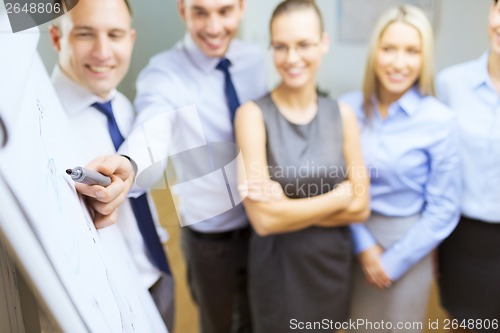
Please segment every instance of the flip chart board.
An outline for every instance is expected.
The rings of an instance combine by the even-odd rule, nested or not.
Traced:
[[[51,84],[49,77],[36,51],[39,33],[37,28],[13,34],[6,15],[0,12],[0,94],[0,117],[2,121],[2,137],[7,142],[0,149],[0,193],[2,205],[0,212],[0,239],[5,247],[11,250],[39,299],[47,307],[64,332],[167,332],[163,322],[147,290],[141,284],[119,229],[114,226],[97,231],[82,200],[75,191],[74,184],[63,171],[70,167],[74,167],[79,159],[79,147],[75,146],[68,122]]]

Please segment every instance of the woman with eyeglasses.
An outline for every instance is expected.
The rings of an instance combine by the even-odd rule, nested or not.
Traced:
[[[320,12],[313,0],[288,0],[279,4],[272,15],[270,27],[274,63],[281,78],[279,85],[265,97],[242,106],[237,112],[235,124],[236,140],[241,149],[244,162],[240,166],[240,191],[246,195],[244,206],[254,231],[251,236],[249,258],[249,292],[253,329],[255,333],[278,333],[303,328],[313,331],[321,329],[317,324],[327,318],[323,324],[333,332],[336,324],[347,319],[351,274],[351,238],[347,224],[364,220],[368,212],[368,178],[363,163],[356,120],[350,108],[327,98],[318,96],[316,89],[316,75],[323,57],[328,52],[329,40],[324,31]]]
[[[365,225],[351,225],[357,257],[354,273],[354,283],[350,317],[354,320],[361,318],[371,322],[389,322],[384,332],[422,332],[423,325],[395,327],[399,324],[424,323],[433,272],[431,252],[456,226],[459,214],[461,179],[456,120],[454,113],[434,97],[433,70],[433,35],[430,23],[423,12],[415,6],[405,5],[392,8],[383,13],[374,28],[369,48],[362,91],[349,94],[340,98],[355,110],[361,130],[361,139],[364,158],[370,171],[371,189],[371,215]],[[366,327],[361,327],[354,331],[366,332]]]
[[[437,85],[440,99],[455,111],[459,119],[460,137],[460,151],[463,168],[462,216],[456,229],[439,247],[439,265],[440,271],[439,282],[442,304],[454,319],[457,326],[465,327],[475,332],[491,332],[500,330],[500,143],[500,1],[494,0],[490,5],[488,19],[488,33],[491,47],[478,59],[447,68],[438,76]]]

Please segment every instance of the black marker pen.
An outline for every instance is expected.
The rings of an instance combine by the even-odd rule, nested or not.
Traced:
[[[96,171],[91,170],[81,167],[74,167],[76,168],[66,170],[66,173],[71,176],[73,181],[89,185],[98,185],[106,187],[112,183],[110,177],[104,175]]]

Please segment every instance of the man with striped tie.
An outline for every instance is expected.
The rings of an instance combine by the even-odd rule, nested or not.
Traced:
[[[96,156],[114,154],[131,130],[135,115],[132,105],[125,96],[115,89],[128,71],[135,38],[135,31],[131,25],[131,10],[127,0],[82,0],[70,11],[49,28],[53,46],[58,53],[58,63],[55,67],[52,76],[53,84],[72,125],[72,129],[77,135],[86,154],[84,161],[90,160]],[[137,198],[127,200],[118,208],[116,219],[131,253],[133,261],[137,266],[141,280],[150,292],[168,329],[172,332],[173,322],[173,283],[172,276],[162,244],[167,238],[166,232],[159,227],[156,211],[149,195],[145,194]],[[96,222],[96,227],[102,227]]]

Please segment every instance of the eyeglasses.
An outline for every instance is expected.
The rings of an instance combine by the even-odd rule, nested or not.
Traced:
[[[281,56],[287,56],[292,48],[298,55],[303,56],[308,55],[310,51],[316,47],[320,44],[320,41],[314,42],[304,41],[294,45],[290,45],[279,43],[271,43],[271,47],[276,55]]]

